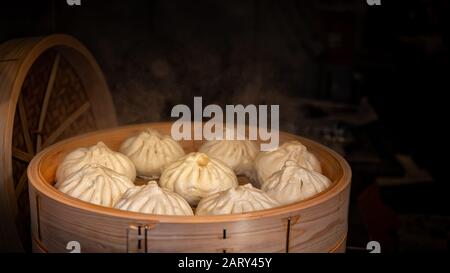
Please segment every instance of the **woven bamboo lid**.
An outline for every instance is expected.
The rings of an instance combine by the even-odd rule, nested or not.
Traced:
[[[113,104],[107,84],[98,64],[90,53],[78,40],[66,35],[53,35],[44,37],[17,39],[0,44],[0,153],[2,157],[0,161],[0,251],[21,251],[29,249],[29,206],[26,169],[34,155],[54,142],[89,131],[116,126],[116,118]]]

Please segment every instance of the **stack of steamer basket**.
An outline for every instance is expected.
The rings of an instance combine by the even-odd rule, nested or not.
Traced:
[[[23,161],[23,166],[38,152],[29,165],[28,172],[29,204],[22,205],[30,208],[32,243],[34,252],[68,252],[67,246],[70,241],[79,242],[82,252],[341,252],[345,251],[351,171],[344,159],[326,147],[304,138],[286,133],[280,133],[280,141],[299,140],[321,161],[324,174],[334,183],[325,191],[309,199],[296,203],[267,210],[241,214],[214,216],[169,216],[144,214],[93,205],[68,196],[54,188],[56,169],[66,154],[77,148],[89,146],[101,141],[116,151],[124,140],[149,127],[170,135],[171,123],[151,123],[97,131],[79,136],[79,132],[114,126],[115,120],[107,89],[97,65],[85,48],[68,36],[51,36],[46,38],[34,40],[30,50],[34,56],[33,63],[47,52],[52,53],[48,58],[53,61],[46,67],[50,76],[44,85],[47,91],[51,85],[54,67],[67,63],[78,82],[68,79],[63,80],[64,90],[74,88],[83,89],[87,103],[79,103],[77,109],[59,125],[52,125],[48,132],[38,125],[43,122],[28,122],[29,140],[25,140],[16,145],[12,140],[13,129],[22,132],[28,131],[15,127],[24,124],[15,112],[16,107],[9,109],[12,113],[10,134],[5,134],[4,139],[9,141],[9,159]],[[22,174],[13,176],[15,164],[1,167],[9,171],[9,177],[1,177],[2,197],[7,196],[10,202],[1,201],[2,211],[6,211],[12,216],[18,213],[14,190]],[[198,150],[203,141],[180,141],[186,153]],[[46,102],[30,116],[41,116],[42,109],[63,108]],[[18,94],[8,95],[17,105],[20,93],[20,88]],[[94,102],[100,95],[103,102],[98,110]],[[51,122],[48,114],[43,116],[46,124]],[[60,97],[70,100],[70,94],[64,93]],[[17,48],[17,41],[5,48]],[[16,227],[10,226],[4,229],[14,232]],[[25,86],[26,80],[18,78],[23,83],[18,86]],[[4,64],[0,61],[0,72]],[[54,83],[53,95],[57,88]],[[77,45],[75,50],[71,42]],[[33,87],[37,83],[28,83]],[[54,132],[61,132],[55,137]],[[2,95],[2,111],[4,111]],[[70,135],[78,135],[67,139]]]

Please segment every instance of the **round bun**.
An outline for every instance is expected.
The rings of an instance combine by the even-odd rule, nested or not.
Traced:
[[[63,180],[58,180],[55,187],[62,192],[75,198],[91,203],[108,207],[112,207],[127,189],[134,187],[133,183],[128,177],[103,166],[98,164],[87,164],[79,170]]]
[[[275,150],[267,152],[260,152],[255,161],[255,168],[257,176],[257,179],[260,185],[263,185],[266,180],[272,175],[283,167],[288,160],[292,160],[296,162],[301,166],[309,170],[312,170],[320,173],[322,172],[321,165],[317,158],[311,153],[307,149],[301,142],[297,141],[290,141],[283,144]]]
[[[196,215],[214,215],[235,214],[255,211],[273,208],[280,205],[276,201],[271,198],[262,191],[253,187],[250,183],[245,185],[232,188],[225,191],[219,192],[202,199],[196,209]]]
[[[175,193],[163,188],[160,188],[155,181],[151,181],[146,185],[138,186],[128,189],[114,207],[118,209],[149,214],[170,215],[193,215],[193,211],[187,202],[182,197]]]
[[[238,185],[237,178],[233,171],[224,163],[216,159],[210,158],[205,154],[201,153],[191,153],[183,157],[168,165],[163,171],[159,181],[161,186],[179,194],[184,198],[192,205],[196,205],[200,200],[202,198],[214,193],[234,187]]]
[[[294,161],[287,161],[284,167],[279,171],[275,173],[263,184],[262,189],[269,196],[281,204],[287,204],[303,200],[313,196],[325,190],[331,185],[331,181],[325,176],[320,173],[306,169],[299,165]]]
[[[186,154],[180,144],[167,135],[163,135],[156,130],[152,129],[147,129],[135,136],[129,138],[123,142],[120,148],[120,152],[128,156],[135,166],[138,175],[148,177],[155,178],[160,176],[164,166],[175,161]]]
[[[258,154],[259,150],[254,142],[249,140],[213,140],[205,143],[200,147],[199,151],[206,154],[210,157],[218,159],[222,161],[226,164],[238,175],[245,175],[253,179],[254,177],[254,160]]]
[[[106,146],[103,142],[98,142],[97,144],[90,147],[76,149],[67,155],[58,167],[56,174],[56,181],[63,181],[72,174],[78,171],[86,165],[91,164],[99,164],[116,172],[127,176],[129,180],[134,181],[136,177],[136,170],[132,161],[126,156],[118,152],[113,151]]]

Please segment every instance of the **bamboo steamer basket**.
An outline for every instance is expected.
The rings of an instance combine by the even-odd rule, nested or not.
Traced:
[[[307,200],[267,210],[241,214],[214,216],[170,216],[143,214],[99,206],[81,201],[64,194],[53,187],[57,166],[68,153],[77,148],[93,145],[100,140],[116,151],[125,139],[136,134],[148,127],[156,129],[166,134],[170,134],[172,124],[167,122],[136,125],[100,131],[68,139],[53,145],[41,152],[33,159],[28,168],[33,248],[37,252],[68,252],[66,247],[69,242],[76,241],[81,245],[81,252],[345,252],[351,171],[345,160],[333,151],[317,143],[299,136],[280,132],[280,142],[298,140],[305,144],[320,160],[325,175],[331,179],[333,183],[327,190]],[[180,141],[186,153],[196,151],[203,141]]]
[[[28,196],[26,168],[33,156],[44,148],[60,140],[86,132],[117,126],[114,108],[106,81],[97,63],[91,54],[78,40],[66,35],[51,35],[51,36],[16,39],[0,44],[0,153],[2,157],[0,161],[0,252],[13,252],[31,249]]]

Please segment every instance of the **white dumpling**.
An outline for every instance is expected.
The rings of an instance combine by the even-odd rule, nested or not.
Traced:
[[[309,170],[313,170],[320,173],[322,172],[321,165],[318,159],[311,153],[307,149],[301,142],[297,141],[290,141],[283,144],[279,147],[273,151],[263,152],[259,153],[255,160],[255,168],[258,182],[261,185],[273,174],[278,171],[284,166],[285,162],[289,160],[293,160],[303,167]]]
[[[186,154],[180,144],[167,135],[163,135],[156,130],[149,128],[137,135],[129,138],[123,142],[119,151],[129,157],[134,164],[138,175],[154,178],[160,176],[163,168],[166,164],[171,163]]]
[[[216,159],[210,158],[205,154],[201,153],[190,153],[167,166],[163,171],[159,181],[160,186],[168,189],[179,194],[192,205],[196,205],[202,197],[237,186],[238,184],[237,178],[233,171],[224,163]]]
[[[189,204],[179,195],[164,188],[160,188],[155,181],[151,181],[146,185],[138,186],[128,189],[114,207],[118,209],[150,214],[169,215],[193,215],[193,211]]]
[[[254,160],[258,154],[259,151],[255,143],[249,140],[213,140],[205,143],[200,147],[199,152],[205,153],[210,157],[218,159],[227,164],[238,175],[245,175],[253,179],[254,175]]]
[[[255,211],[273,208],[279,206],[279,204],[265,193],[259,189],[255,188],[250,184],[231,188],[225,191],[219,192],[202,199],[199,203],[196,209],[196,215],[214,215],[235,214]]]
[[[64,181],[67,177],[81,169],[84,166],[88,164],[99,164],[126,176],[132,181],[134,181],[136,177],[136,170],[132,161],[126,156],[118,152],[116,152],[110,149],[102,142],[98,142],[97,144],[90,147],[79,148],[74,150],[65,157],[63,161],[58,167],[56,174],[56,181]]]
[[[265,191],[268,195],[281,204],[288,204],[306,199],[315,195],[325,190],[331,185],[331,181],[325,176],[318,172],[306,169],[297,164],[295,161],[287,161],[284,167],[279,171],[273,174],[262,186],[262,190]]]
[[[119,200],[123,193],[130,188],[134,187],[133,183],[128,177],[103,166],[98,164],[87,164],[79,170],[63,180],[58,180],[55,186],[58,190],[75,198],[91,203],[108,207],[112,207]]]

